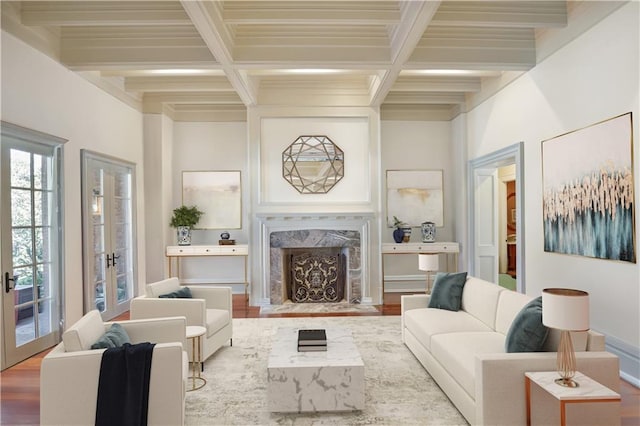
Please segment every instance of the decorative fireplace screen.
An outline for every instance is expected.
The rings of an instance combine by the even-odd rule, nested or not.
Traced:
[[[291,300],[295,303],[305,303],[338,302],[342,301],[344,296],[344,279],[342,271],[343,267],[340,253],[329,254],[319,253],[308,253],[296,254],[292,254],[290,266],[291,276],[290,282],[291,286]]]

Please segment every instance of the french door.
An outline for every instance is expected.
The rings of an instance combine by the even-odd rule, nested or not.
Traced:
[[[83,178],[83,251],[85,311],[96,309],[100,311],[104,320],[109,320],[120,314],[129,310],[129,302],[134,295],[136,271],[135,250],[134,194],[135,182],[134,166],[129,163],[82,150]]]
[[[2,343],[2,369],[7,368],[59,342],[62,316],[62,228],[61,187],[62,139],[43,134],[6,123],[2,123],[2,142],[0,158],[1,237],[2,301],[3,336]]]

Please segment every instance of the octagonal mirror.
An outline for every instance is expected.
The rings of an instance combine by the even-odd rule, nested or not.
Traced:
[[[305,194],[317,194],[326,193],[334,187],[344,176],[344,152],[326,136],[300,136],[283,151],[283,177],[299,192]]]

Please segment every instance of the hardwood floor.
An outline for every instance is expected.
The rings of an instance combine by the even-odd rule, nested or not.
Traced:
[[[40,366],[42,359],[48,352],[47,350],[4,371],[0,375],[0,420],[3,425],[39,425],[39,395],[40,389],[39,378]],[[375,315],[400,315],[400,294],[386,294],[384,306],[378,306],[378,313],[356,314],[352,313],[328,314],[260,314],[260,308],[246,305],[243,295],[234,295],[233,302],[233,318],[285,317],[302,316],[334,316]],[[621,412],[621,424],[625,426],[640,425],[640,390],[621,379],[620,392],[622,397]],[[129,318],[128,313],[116,318],[120,320],[125,320]]]

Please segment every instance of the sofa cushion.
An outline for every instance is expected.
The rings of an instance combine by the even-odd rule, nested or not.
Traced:
[[[162,294],[166,294],[180,289],[180,282],[176,277],[172,277],[167,279],[147,284],[146,287],[146,297],[158,297]]]
[[[111,325],[110,329],[101,336],[96,342],[91,345],[91,349],[99,349],[114,348],[122,346],[126,343],[132,343],[128,335],[124,329],[119,323],[115,323]]]
[[[536,352],[541,351],[548,334],[549,330],[542,322],[542,297],[537,297],[526,304],[516,316],[511,325],[505,339],[505,350],[507,353],[520,352]]]
[[[508,290],[500,293],[496,315],[495,326],[495,330],[503,334],[507,334],[515,318],[525,305],[531,301],[532,297],[524,294]]]
[[[183,287],[178,290],[173,291],[168,293],[159,295],[158,297],[161,298],[192,298],[192,294],[189,288],[190,287]]]
[[[480,320],[493,329],[495,329],[496,313],[500,294],[508,290],[496,284],[474,277],[469,277],[465,285],[462,297],[462,309]]]
[[[65,352],[71,352],[89,350],[92,344],[98,340],[105,332],[105,326],[102,320],[101,315],[98,310],[92,310],[86,314],[66,331],[63,334],[62,339],[64,344]]]
[[[475,401],[475,359],[478,354],[491,353],[504,353],[504,345],[505,337],[503,334],[495,332],[461,332],[459,333],[440,334],[432,337],[431,353],[434,357],[443,367],[463,388]]]
[[[206,309],[206,319],[207,337],[211,336],[220,330],[228,324],[230,320],[228,311],[219,309]]]
[[[407,310],[404,314],[404,326],[408,330],[429,350],[431,349],[431,342],[432,336],[445,333],[464,332],[482,332],[493,331],[485,324],[471,315],[463,311],[456,312],[447,310],[427,308]]]
[[[467,272],[453,273],[444,273],[440,272],[436,276],[428,307],[453,311],[459,311],[461,304],[463,290],[466,280]]]

